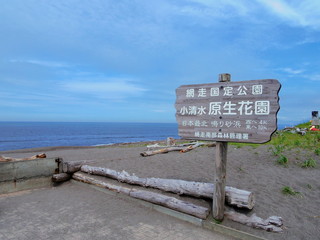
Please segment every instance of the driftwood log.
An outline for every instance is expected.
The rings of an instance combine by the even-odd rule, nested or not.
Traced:
[[[255,228],[263,229],[270,232],[281,232],[284,230],[281,228],[283,225],[283,221],[281,217],[276,216],[272,216],[266,219],[263,219],[253,214],[249,217],[243,214],[238,213],[232,210],[228,210],[224,213],[225,217],[233,221]]]
[[[209,198],[212,199],[214,190],[214,184],[210,183],[195,182],[173,179],[151,178],[141,178],[134,175],[131,175],[124,171],[120,172],[106,168],[87,166],[89,165],[84,165],[81,167],[81,171],[91,174],[108,177],[125,183],[139,185],[145,187],[150,187],[158,189],[165,191],[197,197]],[[255,203],[255,198],[253,193],[248,191],[226,186],[225,189],[226,203],[232,206],[243,208],[252,209]]]
[[[71,177],[71,175],[67,173],[61,173],[57,174],[54,174],[52,177],[52,181],[55,182],[63,182],[69,180]]]
[[[190,146],[183,145],[167,147],[161,149],[146,151],[139,154],[144,157],[155,155],[158,154],[167,153],[173,151],[178,151],[182,153],[184,153],[192,150],[198,147],[203,146],[208,146],[210,147],[215,146],[215,143],[202,143],[196,142],[198,143],[187,144]]]
[[[32,156],[28,158],[14,158],[10,157],[0,156],[0,162],[18,161],[31,160],[37,159],[40,158],[46,158],[46,154],[44,153],[40,153],[42,154],[39,154]]]
[[[132,188],[128,188],[119,186],[109,183],[98,180],[86,174],[79,172],[73,174],[72,178],[79,181],[99,186],[100,187],[106,188],[113,191],[126,194],[134,198],[135,198],[147,201],[163,206],[197,217],[202,219],[206,219],[209,213],[209,209],[205,207],[200,206],[184,201],[180,200],[176,198],[157,193],[152,192],[150,191],[140,190]]]
[[[62,165],[62,172],[71,174],[75,172],[80,171],[82,165],[86,163],[86,161],[74,161],[70,162],[63,162]]]

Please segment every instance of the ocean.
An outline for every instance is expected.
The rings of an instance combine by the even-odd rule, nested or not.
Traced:
[[[0,151],[12,150],[41,147],[64,146],[95,146],[121,143],[147,141],[164,140],[168,137],[178,138],[178,127],[176,123],[116,123],[86,122],[0,122]]]
[[[108,145],[118,143],[165,140],[169,137],[179,139],[178,132],[178,125],[175,123],[123,123],[89,122],[0,122],[0,151],[15,150],[20,149],[44,147],[67,146],[91,146]],[[277,127],[281,130],[286,125],[282,124]]]

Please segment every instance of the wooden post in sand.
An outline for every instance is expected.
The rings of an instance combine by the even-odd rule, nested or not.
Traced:
[[[215,166],[215,187],[213,197],[213,204],[212,209],[213,217],[217,220],[222,221],[224,217],[225,190],[226,180],[226,170],[227,156],[227,152],[228,142],[223,142],[217,141],[216,143]],[[220,74],[219,77],[219,82],[229,82],[231,79],[231,75],[226,73],[227,74]],[[221,120],[222,116],[220,116]]]

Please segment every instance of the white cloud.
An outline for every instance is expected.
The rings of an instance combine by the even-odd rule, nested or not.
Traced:
[[[42,66],[56,68],[65,67],[69,67],[72,65],[62,62],[49,61],[39,60],[32,59],[24,60],[16,59],[12,59],[8,61],[11,63],[24,63],[38,65]]]
[[[87,94],[100,98],[113,99],[123,99],[134,96],[138,96],[147,91],[147,89],[138,85],[133,83],[132,79],[122,78],[106,78],[98,81],[94,80],[92,81],[84,80],[86,81],[81,80],[71,81],[61,84],[62,88],[67,91],[71,92]]]
[[[290,24],[297,26],[319,28],[320,28],[320,1],[308,0],[301,1],[299,0],[290,1],[282,0],[257,0],[262,4],[271,12],[280,18],[286,21]]]
[[[314,74],[310,76],[304,76],[306,77],[313,81],[320,81],[320,74]]]
[[[202,0],[187,0],[187,4],[183,4],[180,8],[179,13],[183,15],[186,15],[190,17],[196,17],[198,21],[201,25],[208,26],[206,25],[216,24],[215,20],[224,19],[228,19],[240,16],[248,16],[248,12],[252,10],[247,6],[252,6],[252,2],[242,1],[243,2],[232,0],[218,0],[214,1]],[[195,22],[195,19],[190,20]]]
[[[240,15],[246,15],[248,12],[248,6],[250,6],[243,1],[231,0],[218,0],[213,1],[203,0],[189,0],[189,2],[192,2],[200,4],[215,12],[216,14],[219,12],[226,12],[226,10],[231,8]],[[227,12],[225,16],[231,17],[231,16],[230,12],[228,15]]]
[[[305,72],[305,70],[301,69],[293,69],[288,67],[286,68],[281,68],[280,70],[287,73],[295,75]]]

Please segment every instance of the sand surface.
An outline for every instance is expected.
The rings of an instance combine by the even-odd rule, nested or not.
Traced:
[[[320,157],[311,152],[295,149],[284,153],[289,159],[288,167],[284,167],[276,163],[277,157],[273,155],[269,145],[260,145],[256,147],[247,146],[239,148],[230,144],[228,150],[227,173],[227,185],[254,192],[256,197],[256,203],[253,210],[245,213],[249,215],[256,213],[259,217],[266,218],[270,216],[279,216],[283,218],[285,227],[283,233],[270,233],[263,230],[254,229],[225,219],[223,224],[230,227],[269,239],[320,239]],[[61,157],[66,161],[86,160],[93,166],[105,167],[120,171],[124,170],[141,177],[151,177],[172,178],[195,181],[214,182],[214,169],[215,147],[201,147],[186,153],[173,152],[147,157],[143,157],[139,154],[147,149],[143,144],[129,144],[103,147],[71,147],[21,150],[10,152],[0,152],[0,155],[18,158],[26,157],[43,152],[49,157]],[[300,164],[310,157],[317,161],[317,166],[313,168],[301,168]],[[281,190],[284,186],[288,186],[301,193],[294,196],[283,194]]]

